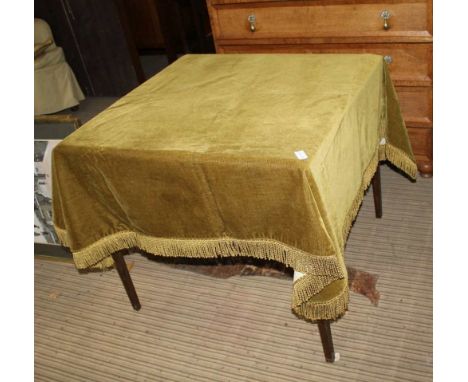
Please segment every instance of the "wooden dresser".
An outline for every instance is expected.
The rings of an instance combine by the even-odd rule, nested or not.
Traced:
[[[273,52],[296,53],[300,52],[323,53],[372,53],[384,56],[389,65],[420,172],[424,176],[430,176],[432,172],[432,0],[390,0],[386,1],[372,0],[207,0],[216,49],[217,53],[248,53]]]

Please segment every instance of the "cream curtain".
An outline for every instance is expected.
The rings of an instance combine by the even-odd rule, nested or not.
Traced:
[[[48,114],[57,112],[78,105],[80,101],[85,98],[76,79],[72,70],[66,61],[62,48],[55,45],[52,33],[48,24],[44,20],[38,19],[34,19],[34,42],[35,46],[34,71],[34,93],[35,97],[34,106],[34,114]]]

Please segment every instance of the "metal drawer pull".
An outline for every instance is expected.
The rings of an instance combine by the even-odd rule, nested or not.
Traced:
[[[255,26],[256,20],[256,16],[253,14],[252,14],[248,16],[248,21],[250,24],[250,30],[251,32],[255,32],[256,28],[256,24]]]
[[[383,10],[380,15],[381,19],[382,17],[384,21],[383,28],[386,30],[390,29],[390,26],[388,22],[389,18],[392,16],[390,12],[387,10]]]
[[[388,55],[386,55],[385,57],[384,55],[384,60],[387,64],[391,64],[393,61],[393,60],[392,56]]]

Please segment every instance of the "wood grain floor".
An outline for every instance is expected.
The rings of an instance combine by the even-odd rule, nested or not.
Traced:
[[[374,218],[371,191],[366,197],[350,236],[346,250],[347,265],[378,275],[377,287],[381,295],[379,305],[374,307],[366,297],[352,293],[349,312],[332,326],[336,350],[342,355],[340,361],[334,364],[324,363],[317,326],[296,318],[290,311],[291,280],[253,276],[219,279],[170,267],[134,253],[127,258],[135,263],[131,271],[142,305],[141,311],[136,312],[131,308],[116,272],[79,274],[71,264],[39,259],[35,260],[35,381],[329,381],[432,381],[432,180],[419,178],[417,183],[412,183],[386,166],[382,167],[382,177],[384,217],[379,221]]]

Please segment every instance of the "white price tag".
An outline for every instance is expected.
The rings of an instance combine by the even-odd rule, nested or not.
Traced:
[[[296,151],[294,152],[296,157],[300,160],[304,160],[308,158],[307,153],[306,155],[305,151],[301,150],[300,151]]]

